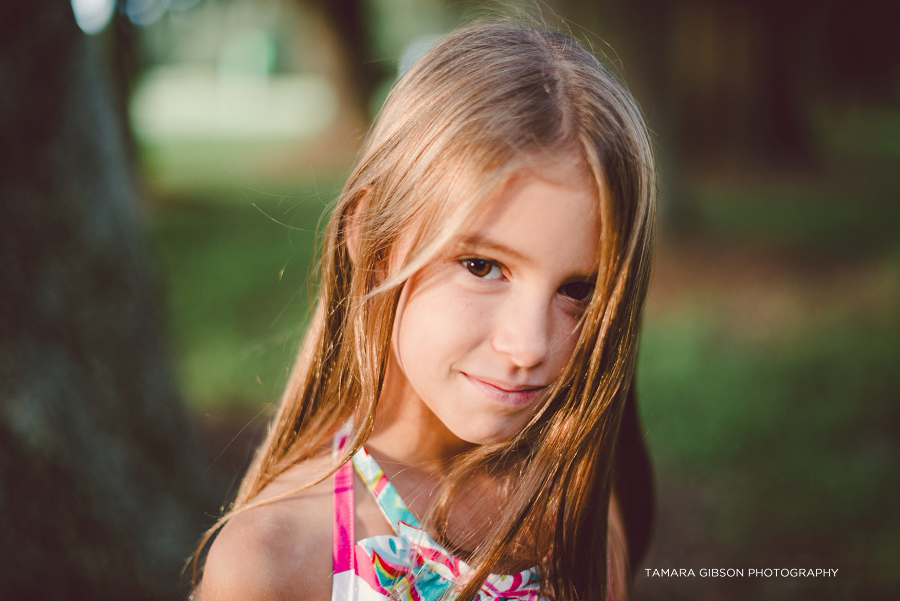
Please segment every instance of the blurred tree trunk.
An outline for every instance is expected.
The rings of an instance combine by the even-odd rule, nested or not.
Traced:
[[[613,45],[620,52],[636,95],[649,112],[651,126],[671,140],[665,147],[667,152],[681,150],[687,163],[742,163],[779,164],[788,158],[799,163],[813,161],[812,135],[806,119],[808,77],[803,68],[810,28],[815,26],[815,6],[808,0],[790,2],[734,0],[662,0],[602,1],[568,0],[589,12],[593,11],[612,21],[618,32]]]
[[[693,209],[685,190],[685,172],[698,166],[729,170],[758,166],[808,165],[815,162],[814,144],[808,121],[811,75],[802,69],[809,54],[805,47],[818,23],[811,17],[816,11],[808,0],[794,2],[705,0],[549,0],[549,5],[562,17],[574,24],[573,33],[593,46],[623,76],[642,109],[659,147],[657,154],[661,177],[661,212],[663,220],[676,227],[694,227]]]
[[[117,10],[105,31],[94,37],[102,48],[99,53],[105,60],[105,64],[100,64],[100,70],[108,74],[110,98],[114,116],[118,123],[123,144],[130,165],[138,161],[138,144],[130,125],[129,111],[131,98],[137,79],[146,65],[142,59],[138,44],[138,26],[134,25],[124,13]]]
[[[375,91],[387,73],[382,63],[376,60],[373,53],[373,36],[369,29],[371,21],[368,17],[368,3],[363,0],[299,0],[300,4],[314,15],[317,20],[327,29],[327,33],[331,39],[329,45],[337,61],[338,75],[338,84],[349,100],[351,110],[358,115],[363,123],[368,123],[370,108],[369,103]]]
[[[68,0],[42,2],[6,2],[0,10],[0,142],[0,498],[0,590],[4,599],[90,599],[181,598],[179,572],[207,522],[203,511],[214,511],[199,452],[173,385],[161,338],[161,325],[133,207],[133,188],[117,122],[84,36],[76,28]]]
[[[638,102],[654,140],[661,187],[660,210],[661,219],[671,225],[689,227],[692,221],[691,206],[686,200],[684,189],[684,164],[687,159],[678,125],[682,106],[672,92],[671,60],[669,54],[676,5],[670,0],[551,0],[548,5],[566,22],[562,26],[591,48],[623,81]]]

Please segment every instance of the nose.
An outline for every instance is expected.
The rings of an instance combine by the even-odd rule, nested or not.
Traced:
[[[504,355],[518,368],[533,368],[544,362],[551,351],[551,322],[549,301],[538,294],[520,295],[506,303],[497,319],[492,339],[493,349]]]

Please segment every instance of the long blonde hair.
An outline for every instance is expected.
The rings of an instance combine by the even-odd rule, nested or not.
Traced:
[[[523,555],[540,564],[544,590],[559,601],[607,598],[607,565],[619,567],[622,561],[606,561],[608,544],[621,560],[620,537],[607,535],[613,458],[624,401],[632,376],[639,319],[647,289],[656,188],[650,138],[634,100],[610,72],[583,47],[561,34],[502,24],[469,26],[448,36],[427,53],[396,85],[368,138],[326,227],[314,314],[274,422],[243,481],[231,511],[216,525],[253,506],[254,496],[293,464],[315,456],[341,425],[351,420],[356,424],[341,461],[345,461],[369,438],[385,375],[397,302],[404,281],[449,245],[460,230],[481,211],[516,169],[545,153],[571,152],[584,163],[599,203],[599,274],[574,353],[545,403],[521,432],[508,441],[479,446],[456,460],[428,517],[437,534],[447,540],[446,519],[455,497],[473,475],[487,472],[512,485],[486,539],[471,556],[472,575],[455,590],[458,599],[473,599],[488,574],[504,558]],[[355,258],[351,261],[346,239],[351,222],[355,232]],[[395,264],[402,235],[404,252],[399,265]],[[319,482],[337,469],[337,463],[319,475]],[[610,579],[620,591],[624,573]]]

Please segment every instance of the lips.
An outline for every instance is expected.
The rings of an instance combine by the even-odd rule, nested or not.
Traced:
[[[485,396],[497,403],[510,408],[519,408],[529,405],[544,392],[547,386],[530,384],[511,384],[487,378],[472,375],[462,372],[468,382]]]

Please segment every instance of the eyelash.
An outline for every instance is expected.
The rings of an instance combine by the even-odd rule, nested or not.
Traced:
[[[480,279],[494,280],[502,278],[501,265],[497,262],[481,258],[466,258],[458,261],[464,267],[474,276]],[[593,293],[594,284],[590,281],[576,281],[565,284],[559,288],[559,292],[575,303],[584,304],[588,303]],[[487,278],[495,268],[498,272],[498,277]],[[483,274],[478,274],[482,270],[477,267],[488,268],[487,272]],[[566,288],[575,288],[567,293]]]
[[[581,304],[586,305],[592,297],[594,289],[594,283],[589,281],[577,281],[565,284],[560,288],[560,292],[569,287],[584,287],[584,289],[575,288],[581,294],[575,293],[562,293],[573,301]]]

